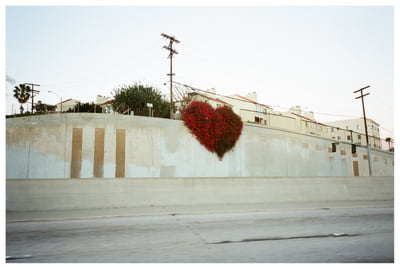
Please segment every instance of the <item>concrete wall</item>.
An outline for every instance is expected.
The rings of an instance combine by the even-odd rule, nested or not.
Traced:
[[[151,179],[8,179],[6,185],[6,207],[8,211],[62,210],[71,209],[115,208],[120,207],[184,205],[229,204],[257,203],[326,201],[387,200],[394,201],[394,187],[393,177],[320,177],[306,178],[302,177],[282,178],[252,178],[175,178]]]
[[[280,177],[301,176],[305,177],[324,176],[368,176],[368,168],[367,153],[365,148],[357,147],[357,154],[351,154],[351,144],[340,143],[337,147],[337,152],[330,152],[333,140],[316,136],[295,133],[258,125],[245,124],[242,135],[233,150],[225,154],[221,162],[215,154],[207,151],[189,132],[182,121],[145,117],[103,114],[72,114],[67,114],[36,116],[20,118],[10,118],[6,120],[6,179],[62,178],[130,178],[217,177]],[[394,176],[394,153],[376,150],[371,150],[372,175],[377,176]]]

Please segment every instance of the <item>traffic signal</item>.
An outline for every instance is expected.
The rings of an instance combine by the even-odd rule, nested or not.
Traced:
[[[332,152],[336,152],[336,143],[332,143]]]

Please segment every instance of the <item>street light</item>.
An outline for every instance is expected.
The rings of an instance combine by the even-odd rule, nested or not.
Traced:
[[[147,107],[149,108],[149,117],[153,117],[153,110],[152,112],[153,104],[151,103],[147,103]]]
[[[60,111],[62,114],[63,109],[62,111],[62,97],[60,96],[56,93],[52,91],[48,91],[49,93],[53,93],[54,94],[60,98]]]

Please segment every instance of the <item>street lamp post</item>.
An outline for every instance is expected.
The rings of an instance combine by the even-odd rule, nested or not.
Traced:
[[[149,108],[149,117],[153,117],[153,112],[152,107],[153,109],[153,104],[151,103],[147,103],[147,107]]]
[[[56,93],[52,91],[48,91],[49,93],[53,93],[54,94],[60,98],[60,112],[61,114],[63,110],[62,109],[62,97],[60,96]]]

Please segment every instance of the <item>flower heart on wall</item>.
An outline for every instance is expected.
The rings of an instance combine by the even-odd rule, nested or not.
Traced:
[[[234,113],[230,107],[220,107],[216,109],[212,108],[208,103],[197,101],[192,101],[182,112],[184,124],[196,137],[199,142],[211,152],[215,152],[221,160],[226,152],[232,149],[235,145],[241,134],[243,124],[239,116]]]

